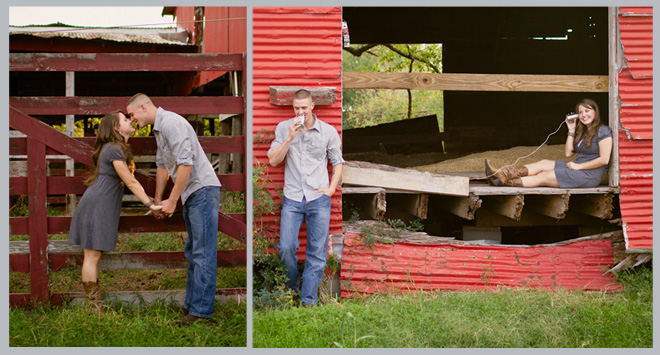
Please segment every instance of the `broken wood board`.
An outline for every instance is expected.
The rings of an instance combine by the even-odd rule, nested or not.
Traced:
[[[342,133],[343,141],[342,154],[373,152],[380,152],[388,154],[404,154],[409,155],[434,151],[442,151],[442,140],[443,134],[440,130],[437,115],[427,116],[407,119],[403,118],[397,121],[372,126],[349,129],[344,129]]]
[[[364,162],[348,161],[344,164],[342,179],[344,185],[371,186],[410,191],[459,196],[467,196],[469,193],[469,178],[457,176],[450,176],[399,168],[383,165]]]

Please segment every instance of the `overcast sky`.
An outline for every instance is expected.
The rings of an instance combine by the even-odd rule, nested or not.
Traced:
[[[144,27],[173,27],[175,24],[171,15],[161,16],[164,7],[103,7],[99,6],[81,7],[58,6],[52,7],[28,7],[14,6],[9,8],[9,25],[17,26],[32,25],[40,25],[58,22],[70,25],[79,26],[110,27],[117,26],[150,25]]]

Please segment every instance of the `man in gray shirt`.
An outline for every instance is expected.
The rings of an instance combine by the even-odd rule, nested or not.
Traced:
[[[326,264],[328,244],[329,226],[331,211],[331,197],[335,192],[341,178],[344,162],[341,152],[341,142],[337,129],[319,119],[312,112],[314,104],[309,90],[300,89],[293,96],[293,106],[296,117],[279,123],[275,132],[275,138],[268,152],[269,162],[273,167],[285,162],[284,199],[281,212],[280,239],[278,246],[278,253],[286,267],[289,280],[286,285],[297,293],[300,286],[300,277],[297,267],[297,250],[299,246],[298,235],[304,219],[306,223],[307,234],[306,258],[300,296],[302,306],[313,306],[318,303],[318,288],[322,280]],[[327,169],[328,161],[333,166],[332,175],[329,182]],[[297,119],[304,116],[304,124]]]
[[[151,124],[157,145],[156,163],[157,167],[154,203],[162,206],[161,212],[153,214],[158,219],[171,217],[180,197],[183,205],[183,214],[188,234],[184,254],[189,262],[185,299],[182,311],[184,315],[179,324],[188,325],[203,319],[212,317],[215,299],[217,268],[217,241],[220,182],[202,148],[196,133],[186,119],[177,114],[155,106],[147,95],[139,93],[133,96],[127,103],[127,115],[141,127]],[[163,200],[163,194],[170,175],[175,183],[168,198]]]

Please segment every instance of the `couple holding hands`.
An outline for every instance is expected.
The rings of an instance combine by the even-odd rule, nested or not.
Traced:
[[[115,251],[124,185],[150,210],[156,219],[171,217],[180,198],[183,206],[183,214],[188,235],[184,250],[185,257],[189,262],[184,305],[181,310],[184,316],[178,322],[183,325],[188,325],[212,316],[216,289],[217,261],[217,240],[220,182],[198,140],[196,133],[186,119],[177,114],[155,106],[146,94],[136,94],[127,102],[125,114],[120,111],[114,111],[104,116],[99,126],[92,157],[94,165],[93,170],[85,183],[89,186],[79,202],[71,222],[69,243],[83,247],[82,282],[86,299],[94,312],[104,313],[98,279],[98,263],[104,251]],[[157,167],[155,195],[153,199],[148,196],[133,174],[135,167],[128,139],[135,131],[134,122],[141,128],[151,124],[157,145],[156,162]],[[162,198],[170,176],[175,183],[167,199]]]

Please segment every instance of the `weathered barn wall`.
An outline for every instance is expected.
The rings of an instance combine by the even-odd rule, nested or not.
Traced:
[[[618,79],[620,106],[619,153],[620,159],[620,205],[628,249],[639,250],[652,250],[653,246],[653,77],[653,9],[649,7],[642,8],[623,7],[619,9],[618,19],[620,43],[619,50],[623,50],[624,67],[619,74]]]
[[[448,290],[493,290],[499,287],[525,287],[543,289],[575,289],[613,292],[621,290],[622,286],[618,284],[614,275],[603,271],[612,267],[613,259],[612,243],[609,239],[577,241],[563,245],[515,246],[454,244],[450,243],[430,244],[399,242],[388,244],[367,244],[356,233],[346,233],[343,251],[341,275],[342,297],[356,297],[385,291],[406,293],[419,291]]]
[[[320,119],[334,126],[341,133],[341,71],[342,67],[341,14],[341,8],[337,7],[254,7],[253,12],[253,119],[252,134],[256,136],[254,146],[254,164],[268,165],[267,152],[273,137],[272,133],[278,123],[294,116],[292,106],[277,106],[270,103],[269,86],[335,87],[336,101],[330,105],[317,105],[314,111]],[[332,199],[332,212],[330,226],[330,234],[338,234],[342,232],[341,195],[339,189]],[[284,165],[277,167],[268,166],[267,173],[272,180],[271,193],[278,203],[282,203],[275,190],[284,184]],[[303,224],[300,239],[299,258],[304,258],[304,251],[306,246],[305,229]],[[265,217],[264,221],[278,231],[279,215]],[[271,137],[265,142],[261,142],[259,137]]]

